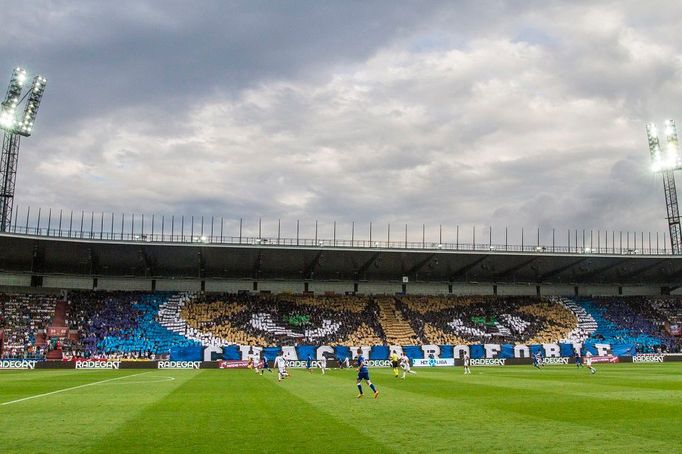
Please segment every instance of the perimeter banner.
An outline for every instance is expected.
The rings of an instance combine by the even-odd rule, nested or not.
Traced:
[[[664,354],[639,354],[632,357],[632,363],[664,363]]]
[[[97,360],[76,360],[75,363],[75,369],[87,369],[91,370],[106,369],[112,369],[116,370],[120,369],[121,361]]]
[[[412,366],[415,367],[437,367],[454,366],[455,364],[454,358],[441,358],[437,359],[414,359]]]
[[[32,370],[36,368],[38,361],[34,360],[0,360],[0,369],[19,369]]]
[[[233,345],[204,347],[200,346],[178,347],[171,349],[170,361],[208,361],[212,360],[239,361],[265,358],[272,362],[276,356],[281,355],[288,361],[306,361],[309,357],[315,362],[324,358],[342,363],[347,359],[352,362],[358,355],[358,351],[367,359],[374,361],[386,361],[392,352],[409,357],[411,361],[422,360],[459,359],[468,354],[471,359],[528,359],[539,352],[548,364],[566,364],[563,360],[556,362],[551,358],[572,358],[578,350],[582,355],[589,352],[595,357],[622,356],[634,356],[636,352],[634,344],[620,344],[592,343],[587,344],[550,343],[546,344],[485,344],[463,345],[411,345],[401,346],[397,345],[363,346],[320,346],[308,345],[263,347],[259,346]],[[419,362],[419,367],[426,367],[430,364]]]

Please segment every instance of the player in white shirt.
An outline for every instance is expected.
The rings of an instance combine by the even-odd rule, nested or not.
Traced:
[[[323,375],[325,374],[327,367],[327,359],[323,354],[322,357],[319,361],[319,367],[321,370]]]
[[[402,379],[405,379],[407,373],[413,374],[417,374],[416,373],[415,371],[411,371],[410,362],[409,358],[404,354],[400,357],[400,366],[401,366],[403,370]]]
[[[252,356],[252,361],[254,372],[257,374],[261,373],[260,372],[259,368],[260,364],[260,360],[257,354]]]
[[[585,355],[585,366],[587,367],[591,374],[595,374],[596,373],[596,369],[592,366],[592,356],[591,352],[587,351]]]
[[[286,370],[286,365],[284,357],[282,355],[278,355],[275,359],[274,364],[278,369],[278,381],[282,380],[288,376],[288,374]]]
[[[470,358],[468,353],[465,353],[463,358],[464,368],[464,375],[471,374],[470,365]]]

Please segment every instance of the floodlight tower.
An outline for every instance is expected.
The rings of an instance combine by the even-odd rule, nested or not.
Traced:
[[[678,255],[682,253],[682,228],[680,222],[680,218],[675,180],[674,175],[675,170],[682,169],[682,159],[679,153],[678,139],[675,122],[672,120],[665,120],[665,128],[666,143],[664,151],[662,150],[659,142],[658,135],[655,125],[651,123],[647,124],[646,128],[653,172],[662,173],[667,211],[667,217],[669,228],[672,253]]]
[[[33,78],[30,90],[21,95],[28,76],[27,72],[21,68],[15,68],[12,74],[5,98],[0,107],[0,128],[4,130],[2,149],[0,160],[0,233],[8,230],[11,222],[20,140],[21,135],[26,137],[30,136],[46,84],[46,79],[42,76],[38,75]],[[22,116],[17,119],[18,106],[26,100]]]

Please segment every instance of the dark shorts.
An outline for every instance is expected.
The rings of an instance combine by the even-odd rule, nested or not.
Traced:
[[[370,380],[368,371],[359,371],[358,374],[357,380]]]
[[[397,361],[393,361],[392,363],[392,367],[394,368],[398,368],[399,366],[399,362]]]

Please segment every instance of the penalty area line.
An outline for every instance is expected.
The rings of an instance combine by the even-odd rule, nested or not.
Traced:
[[[68,391],[82,388],[95,385],[114,381],[145,374],[149,373],[151,372],[142,372],[142,373],[127,375],[126,376],[113,378],[85,384],[67,388],[61,389],[46,393],[39,394],[18,399],[11,401],[0,403],[0,406],[4,406],[41,397],[44,397],[55,394]]]

